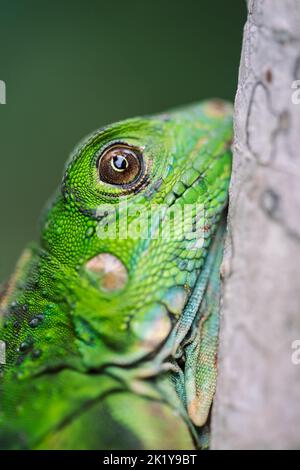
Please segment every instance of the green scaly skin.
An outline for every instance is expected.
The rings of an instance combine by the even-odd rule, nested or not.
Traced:
[[[31,245],[25,250],[1,300],[0,339],[6,342],[7,354],[0,381],[0,449],[190,449],[208,446],[207,421],[215,389],[220,277],[228,190],[231,168],[232,110],[229,104],[219,101],[208,101],[151,117],[130,119],[109,126],[93,134],[75,151],[66,168],[61,187],[44,215],[39,244]],[[139,149],[143,170],[131,187],[105,182],[99,176],[99,157],[113,144]],[[151,236],[122,236],[122,228],[118,229],[115,237],[108,234],[111,223],[110,210],[116,209],[120,225],[126,219],[125,209],[118,204],[126,199],[129,212],[128,224],[131,229],[139,218],[134,208],[154,209]],[[103,271],[90,269],[88,262],[104,252],[113,255],[126,272],[121,286],[106,287],[110,280]],[[189,227],[183,235],[179,234],[177,223],[173,224],[167,239],[152,235],[163,229],[170,210],[196,204],[205,210],[193,209],[185,222]],[[195,220],[201,225],[201,234],[193,229]],[[166,208],[162,216],[159,210],[162,205]],[[204,243],[194,243],[203,238]]]

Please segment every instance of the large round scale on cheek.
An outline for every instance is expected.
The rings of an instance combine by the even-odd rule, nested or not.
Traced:
[[[103,253],[96,256],[90,260],[86,264],[86,269],[94,274],[99,275],[99,289],[110,292],[116,291],[122,289],[127,283],[128,279],[128,275],[127,270],[123,263],[119,259],[113,255],[109,253]]]

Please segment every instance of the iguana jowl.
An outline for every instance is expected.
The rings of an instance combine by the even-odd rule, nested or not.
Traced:
[[[2,369],[0,384],[0,448],[61,449],[182,449],[207,446],[205,426],[215,390],[220,278],[228,188],[231,170],[232,108],[227,103],[214,100],[151,117],[130,119],[101,129],[88,138],[74,153],[66,167],[61,188],[44,214],[39,243],[29,246],[24,252],[1,300],[0,337],[6,344],[6,363]]]

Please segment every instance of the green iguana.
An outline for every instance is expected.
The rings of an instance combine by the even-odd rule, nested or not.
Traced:
[[[6,348],[6,364],[2,365],[0,383],[0,449],[194,449],[208,446],[208,417],[216,386],[220,276],[231,165],[232,106],[222,101],[212,100],[152,117],[130,119],[100,129],[79,146],[67,165],[60,188],[43,216],[39,243],[30,245],[23,253],[14,274],[1,295],[0,338]]]

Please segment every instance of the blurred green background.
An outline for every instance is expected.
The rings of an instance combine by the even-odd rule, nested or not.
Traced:
[[[1,216],[0,247],[0,282],[9,275],[20,252],[28,241],[38,237],[38,217],[44,204],[60,181],[65,160],[76,143],[88,133],[105,124],[127,117],[161,111],[171,107],[214,96],[233,100],[236,88],[243,27],[246,16],[246,9],[244,0],[209,1],[205,0],[151,0],[147,1],[113,0],[64,1],[0,0],[0,79],[7,83],[7,105],[0,105],[0,200]]]

